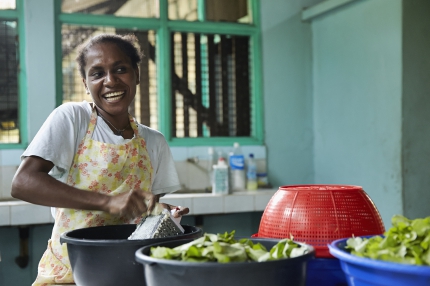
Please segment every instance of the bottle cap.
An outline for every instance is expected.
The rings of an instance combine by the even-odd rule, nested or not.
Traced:
[[[254,154],[252,153],[250,153],[249,156],[250,158],[254,158]]]
[[[222,157],[221,156],[218,160],[218,166],[226,166],[226,163],[224,158]]]

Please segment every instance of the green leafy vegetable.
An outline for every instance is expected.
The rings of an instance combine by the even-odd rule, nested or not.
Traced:
[[[162,247],[151,247],[151,252],[150,256],[156,258],[185,261],[190,262],[213,262],[226,263],[235,262],[256,261],[260,262],[285,258],[294,257],[305,254],[309,251],[307,247],[302,246],[289,239],[284,239],[280,241],[269,251],[260,243],[253,243],[252,240],[245,238],[238,240],[234,238],[235,231],[229,232],[222,234],[212,234],[206,233],[200,238],[174,248]]]
[[[430,217],[411,220],[401,215],[397,215],[392,218],[392,227],[384,233],[384,237],[379,236],[375,236],[368,238],[355,237],[347,239],[347,244],[345,248],[351,252],[351,254],[361,257],[400,263],[416,265],[430,265]]]

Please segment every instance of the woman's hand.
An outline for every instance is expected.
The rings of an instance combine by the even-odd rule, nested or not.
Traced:
[[[187,207],[181,207],[175,206],[168,204],[164,203],[160,203],[162,206],[170,211],[173,210],[175,210],[173,217],[177,218],[187,214],[189,213],[189,208]]]
[[[115,196],[111,196],[107,203],[106,207],[106,211],[114,215],[119,215],[124,216],[128,218],[135,218],[140,216],[144,214],[149,214],[154,208],[159,199],[159,195],[154,195],[149,192],[145,192],[141,190],[132,190],[129,192],[120,194]]]

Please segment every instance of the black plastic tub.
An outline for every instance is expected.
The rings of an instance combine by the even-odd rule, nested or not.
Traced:
[[[127,225],[103,226],[79,229],[63,233],[60,238],[60,243],[67,243],[67,248],[75,282],[79,286],[114,286],[125,285],[129,286],[140,285],[145,285],[145,279],[141,264],[137,263],[135,259],[135,252],[140,248],[150,244],[187,239],[193,240],[202,236],[202,230],[196,227],[186,225],[182,225],[186,233],[181,235],[170,237],[153,239],[137,240],[128,240],[128,238],[136,228],[136,224],[129,224]]]
[[[289,285],[290,286],[306,286],[306,274],[308,261],[314,257],[315,251],[312,246],[301,243],[298,243],[309,248],[309,253],[298,257],[282,259],[274,261],[260,262],[245,262],[223,263],[211,262],[197,263],[153,258],[149,256],[150,248],[156,246],[162,246],[172,248],[192,241],[194,239],[186,239],[186,240],[166,242],[145,246],[136,251],[136,261],[142,264],[147,286],[164,286],[168,285],[183,286],[208,286],[231,285],[262,286],[268,285],[273,286]],[[266,239],[250,238],[254,243],[258,242],[262,244],[269,250],[280,240],[276,239]]]

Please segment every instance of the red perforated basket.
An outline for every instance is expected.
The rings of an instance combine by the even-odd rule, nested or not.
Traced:
[[[340,185],[294,185],[280,187],[271,199],[266,207],[261,219],[258,233],[253,235],[254,237],[279,238],[289,238],[293,236],[294,240],[312,245],[316,250],[316,257],[324,257],[329,258],[333,257],[329,252],[327,245],[335,240],[353,236],[374,235],[383,234],[385,229],[379,212],[370,198],[360,186]]]

